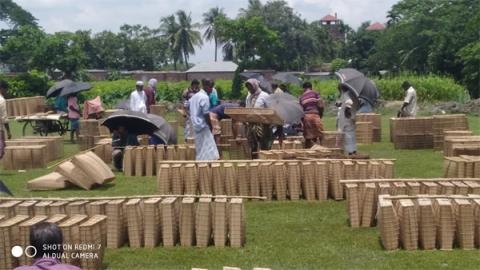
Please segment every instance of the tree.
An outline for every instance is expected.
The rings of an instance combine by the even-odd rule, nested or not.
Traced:
[[[11,27],[15,29],[21,26],[29,25],[32,26],[37,26],[36,19],[32,14],[25,10],[21,7],[11,0],[0,0],[0,21],[4,22]]]
[[[177,22],[174,14],[161,19],[160,31],[163,33],[164,38],[166,38],[168,42],[169,48],[169,53],[173,61],[175,71],[176,69],[177,71],[177,62],[180,57],[180,53],[175,46],[176,42],[176,36],[178,31],[180,27]]]
[[[16,34],[8,37],[4,44],[0,49],[0,61],[9,64],[11,71],[24,72],[32,68],[33,59],[37,50],[46,37],[45,33],[36,27],[29,25],[21,26],[16,30]]]
[[[276,33],[268,28],[259,17],[255,17],[249,18],[241,17],[234,20],[225,18],[217,21],[218,30],[221,35],[233,45],[235,60],[241,63],[246,67],[252,67],[265,68],[270,67],[271,63],[277,62],[277,56],[272,49],[280,45],[278,37]]]
[[[119,36],[114,33],[110,31],[102,31],[102,32],[95,34],[92,40],[93,45],[96,51],[96,55],[94,67],[96,68],[103,69],[118,70],[124,68],[125,59],[124,52],[122,41]]]
[[[192,24],[191,14],[187,15],[184,10],[180,10],[176,12],[178,23],[179,28],[175,36],[175,44],[174,46],[175,50],[182,53],[184,58],[184,62],[187,69],[189,68],[188,61],[189,55],[195,53],[195,46],[201,46],[202,42],[201,35],[199,31],[194,30],[197,26],[196,24]]]
[[[213,8],[203,14],[203,27],[207,27],[202,37],[208,41],[214,40],[215,52],[215,63],[217,60],[217,53],[219,45],[220,40],[217,32],[218,32],[215,26],[215,21],[220,17],[227,17],[222,8],[217,7]]]
[[[75,34],[68,32],[58,32],[52,35],[48,35],[39,45],[35,51],[31,67],[43,70],[47,70],[50,75],[52,75],[54,70],[57,69],[61,70],[66,78],[74,78],[77,72],[86,66],[88,58],[75,39]]]

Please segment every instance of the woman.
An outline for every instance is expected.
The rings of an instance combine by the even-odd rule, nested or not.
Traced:
[[[270,150],[273,142],[273,138],[272,129],[270,125],[264,124],[250,124],[250,122],[247,126],[247,135],[248,141],[250,145],[252,153],[252,158],[258,158],[258,150]],[[249,93],[246,99],[246,108],[266,108],[267,106],[266,100],[269,95],[265,92],[260,89],[259,82],[258,80],[252,78],[247,81],[245,85]]]
[[[77,95],[73,94],[68,96],[67,102],[68,108],[68,119],[70,120],[71,126],[71,131],[70,135],[71,141],[73,144],[75,142],[74,138],[74,134],[77,140],[79,139],[79,120],[81,116],[81,114],[78,102]]]
[[[312,84],[309,82],[305,82],[303,85],[304,92],[300,98],[300,103],[303,108],[304,112],[304,116],[303,121],[305,144],[305,148],[311,148],[314,143],[321,143],[323,136],[323,125],[322,120],[324,108],[324,103],[319,93],[312,90]]]

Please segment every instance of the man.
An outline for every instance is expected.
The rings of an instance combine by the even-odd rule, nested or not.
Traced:
[[[63,250],[63,235],[61,229],[56,224],[44,222],[31,226],[30,233],[30,246],[34,248],[25,249],[25,253],[26,253],[34,255],[35,262],[30,266],[23,266],[15,268],[15,270],[81,270],[77,266],[61,263],[61,261]],[[59,248],[52,248],[57,247]]]
[[[338,131],[343,133],[344,137],[344,146],[345,152],[349,155],[356,155],[357,151],[355,129],[356,131],[356,123],[355,119],[358,106],[358,101],[356,98],[352,98],[350,92],[349,88],[343,84],[339,84],[338,88],[340,92],[341,96],[340,107],[337,124]]]
[[[225,108],[238,107],[240,106],[238,104],[230,103],[224,103],[214,107],[209,110],[210,121],[212,126],[212,132],[214,136],[215,140],[215,141],[218,145],[220,142],[221,132],[222,134],[220,122],[221,120],[230,118],[229,116],[225,114]]]
[[[145,113],[147,113],[147,105],[146,107],[147,98],[145,92],[143,91],[143,87],[144,85],[142,81],[137,81],[136,84],[136,90],[133,91],[130,96],[130,105],[129,107],[131,111],[135,111]]]
[[[304,112],[303,124],[305,143],[305,148],[311,148],[314,143],[321,143],[323,136],[323,125],[322,120],[324,108],[324,103],[319,93],[312,90],[312,84],[309,82],[305,82],[303,85],[304,92],[299,100],[300,104],[303,108]]]
[[[146,97],[146,102],[147,112],[150,113],[150,106],[155,104],[156,102],[155,98],[156,96],[156,90],[157,80],[153,78],[148,81],[148,87],[144,90]]]
[[[273,142],[273,135],[271,126],[267,124],[250,124],[250,122],[247,126],[247,138],[251,148],[252,154],[252,158],[258,158],[258,150],[270,150]],[[255,79],[249,79],[245,85],[248,90],[248,94],[246,98],[246,108],[266,108],[267,106],[266,100],[269,96],[266,92],[262,91],[259,85],[259,81]]]
[[[191,121],[189,109],[189,101],[194,94],[198,91],[200,84],[198,80],[194,79],[191,83],[190,87],[184,90],[182,94],[182,102],[184,109],[185,124],[184,129],[184,137],[185,141],[188,139],[193,137],[193,131],[191,125]]]
[[[397,115],[399,117],[416,117],[417,109],[417,98],[416,91],[413,87],[408,81],[403,81],[402,86],[403,90],[404,88],[405,94],[404,102],[400,110]]]
[[[202,89],[197,92],[189,101],[190,116],[191,118],[195,141],[196,153],[196,160],[215,160],[219,159],[219,153],[213,136],[211,130],[211,125],[209,115],[210,98],[204,89],[210,87],[209,81],[203,80],[204,84]]]
[[[214,81],[213,81],[209,79],[205,79],[202,83],[204,85],[204,89],[207,93],[209,97],[210,103],[210,109],[218,105],[219,103],[219,101],[217,91],[214,87]]]
[[[277,83],[273,83],[271,84],[272,90],[274,94],[283,93],[283,91],[279,86]]]
[[[81,115],[80,108],[78,103],[77,94],[73,94],[68,96],[67,102],[68,108],[68,118],[70,121],[71,127],[70,138],[72,143],[76,142],[75,141],[74,138],[74,134],[77,140],[79,139],[79,123]]]
[[[8,139],[11,139],[12,137],[8,121],[7,107],[5,98],[3,98],[7,95],[7,91],[9,86],[7,82],[3,80],[0,80],[0,136],[0,140],[4,142],[5,140],[5,131],[6,131]],[[2,154],[0,157],[0,160],[3,156],[3,153],[4,149],[2,148],[1,150]],[[5,146],[5,143],[3,143],[3,147]]]
[[[119,126],[113,130],[112,141],[112,146],[113,150],[112,153],[112,158],[114,167],[118,170],[122,170],[123,166],[123,156],[124,150],[126,146],[138,146],[139,144],[136,134],[132,134],[123,126]]]

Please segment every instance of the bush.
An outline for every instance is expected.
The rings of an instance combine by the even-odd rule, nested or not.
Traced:
[[[452,78],[431,75],[427,76],[403,75],[395,77],[389,77],[381,79],[373,79],[380,91],[380,98],[384,100],[401,100],[405,94],[401,86],[402,82],[406,80],[410,81],[416,90],[419,101],[449,101],[453,100],[463,102],[469,99],[468,94],[464,87],[454,82]],[[86,98],[90,99],[98,95],[101,96],[105,104],[109,107],[121,100],[128,99],[130,94],[135,89],[135,80],[104,81],[92,82],[93,89],[84,93]],[[158,82],[157,87],[157,99],[175,102],[180,101],[183,90],[189,86],[190,82],[185,81],[179,82]],[[320,93],[324,99],[331,101],[335,100],[338,95],[337,84],[338,86],[338,80],[328,80],[320,81],[314,80],[312,82],[314,89]],[[223,100],[230,100],[238,98],[232,95],[232,81],[228,80],[216,80],[215,86]],[[300,86],[292,85],[286,85],[295,97],[301,95],[303,90]],[[246,96],[246,91],[242,83],[241,96]]]
[[[381,79],[373,78],[380,92],[380,99],[385,100],[402,100],[404,96],[404,91],[401,87],[402,83],[406,80],[410,82],[417,91],[417,97],[419,101],[435,102],[436,101],[457,101],[462,103],[469,100],[469,95],[466,89],[461,85],[456,83],[452,78],[433,75],[424,76],[412,75],[402,75],[394,77],[388,77]],[[324,81],[313,81],[312,83],[315,90],[320,92],[323,97],[328,100],[333,100],[338,96],[338,92],[337,88],[338,82],[337,80],[326,80]],[[293,87],[293,93],[297,95],[301,94],[302,90],[300,87]]]
[[[335,72],[342,68],[344,68],[348,66],[348,61],[344,59],[340,58],[337,58],[333,60],[331,64],[331,68],[332,72]]]
[[[34,70],[27,73],[22,73],[14,77],[6,77],[0,75],[0,79],[6,80],[9,84],[8,95],[9,98],[13,98],[31,96],[41,96],[45,95],[48,89],[54,82],[49,82],[48,77],[45,73]]]

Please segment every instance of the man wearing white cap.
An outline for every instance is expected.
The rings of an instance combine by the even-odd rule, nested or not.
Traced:
[[[130,110],[145,113],[147,113],[147,109],[146,104],[147,98],[145,93],[143,90],[144,83],[141,81],[137,81],[136,84],[136,90],[131,93],[130,98]]]

